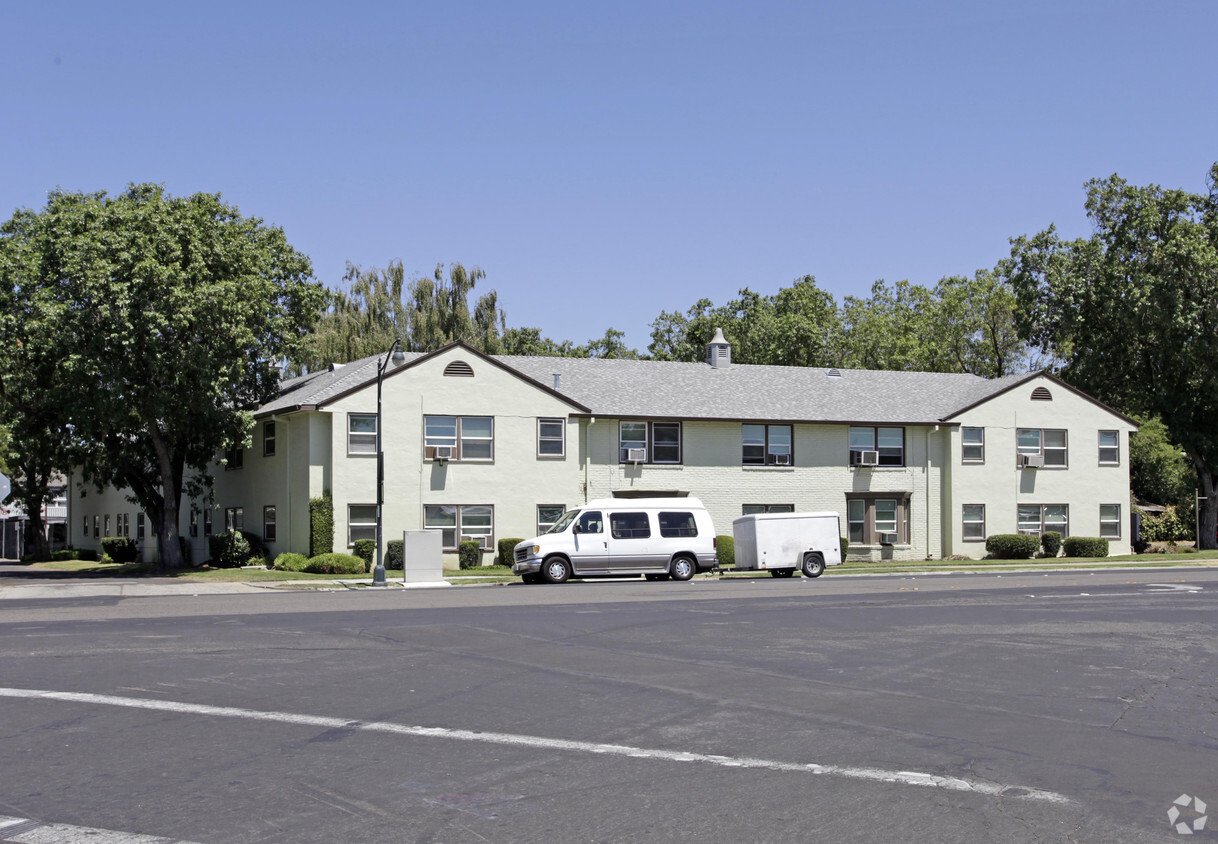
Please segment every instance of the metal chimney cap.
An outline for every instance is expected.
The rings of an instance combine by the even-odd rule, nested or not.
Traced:
[[[724,336],[721,327],[716,327],[714,335],[710,341],[711,344],[728,344],[728,342]]]

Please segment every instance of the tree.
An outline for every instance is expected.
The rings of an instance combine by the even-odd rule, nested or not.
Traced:
[[[325,295],[312,277],[310,261],[288,244],[282,230],[245,217],[215,194],[169,197],[160,186],[144,184],[115,196],[54,191],[42,212],[20,211],[2,227],[0,292],[8,315],[17,302],[30,301],[29,319],[40,328],[35,341],[54,357],[66,390],[54,390],[58,431],[71,424],[73,452],[87,482],[128,488],[156,528],[162,566],[177,567],[183,563],[177,528],[182,493],[200,491],[209,481],[208,468],[219,450],[244,444],[253,421],[248,411],[278,394],[279,360],[299,355]],[[10,344],[11,317],[0,323],[0,347]]]
[[[1063,242],[1053,226],[1033,237],[1012,240],[1011,280],[1020,303],[1020,336],[1063,361],[1062,376],[1071,383],[1127,413],[1157,416],[1190,459],[1204,498],[1199,547],[1214,548],[1218,516],[1218,429],[1213,420],[1218,418],[1218,166],[1210,170],[1208,194],[1202,195],[1156,186],[1136,187],[1117,176],[1089,181],[1086,209],[1096,232],[1089,238]]]
[[[1129,437],[1129,460],[1131,489],[1137,499],[1151,503],[1174,506],[1181,510],[1190,510],[1194,499],[1195,471],[1179,446],[1171,443],[1166,426],[1157,418],[1134,417],[1140,428]]]

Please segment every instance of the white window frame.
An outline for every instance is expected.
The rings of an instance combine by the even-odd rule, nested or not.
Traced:
[[[347,413],[347,455],[361,457],[375,456],[377,454],[379,421],[375,413]],[[355,430],[354,426],[357,420],[371,420],[372,431]]]
[[[356,540],[365,539],[376,540],[376,503],[348,503],[347,508],[347,548],[353,548]],[[359,508],[358,517],[355,508]]]
[[[986,538],[986,517],[984,504],[962,504],[962,520],[961,541],[966,542],[984,542]],[[969,526],[980,526],[979,534],[974,528],[974,535],[970,535]]]
[[[1116,430],[1099,430],[1097,438],[1098,442],[1098,461],[1100,466],[1120,466],[1120,432]],[[1113,441],[1109,444],[1104,444],[1105,435],[1110,435]],[[1106,452],[1110,455],[1106,460]]]
[[[276,423],[273,421],[267,421],[263,423],[263,457],[275,456],[276,451]]]
[[[539,536],[544,534],[555,524],[561,519],[566,510],[565,505],[549,504],[539,504],[537,507],[537,535]],[[543,510],[553,511],[558,510],[557,516],[552,520],[543,520]]]
[[[1016,430],[1017,438],[1017,455],[1041,455],[1044,459],[1044,468],[1068,468],[1069,461],[1068,454],[1068,431],[1064,429],[1044,429],[1020,428]],[[1026,444],[1021,444],[1020,439],[1026,434],[1035,434],[1036,445]],[[1061,445],[1048,445],[1049,435],[1061,435]],[[1060,463],[1055,461],[1060,452]]]
[[[1069,504],[1028,504],[1017,504],[1017,532],[1022,534],[1041,535],[1048,531],[1055,531],[1060,533],[1063,538],[1069,536]],[[1064,521],[1049,521],[1046,517],[1047,509],[1061,507],[1064,512]],[[1034,508],[1036,512],[1034,519],[1031,512]]]
[[[493,416],[463,416],[448,414],[426,414],[424,418],[424,460],[436,460],[434,448],[446,446],[452,449],[451,461],[489,463],[494,461],[495,445],[495,425]],[[490,436],[471,434],[466,431],[467,424],[476,420],[489,422]],[[467,450],[475,443],[489,443],[488,455],[472,457],[467,454]],[[429,430],[429,424],[434,423],[438,426],[443,424],[446,429],[450,421],[452,433],[439,433],[434,429]]]
[[[225,509],[225,532],[235,530],[240,531],[244,530],[244,507],[229,507]]]
[[[146,515],[142,512],[137,512],[137,540],[144,540],[146,536]]]
[[[464,537],[479,539],[483,550],[495,550],[495,531],[494,506],[489,504],[469,504],[463,505],[441,504],[424,504],[424,530],[442,530],[442,550],[455,553]],[[489,510],[490,524],[487,532],[483,532],[484,525],[471,525],[465,518],[466,511],[485,509]],[[442,524],[436,517],[436,511],[450,510],[453,515],[453,525]]]
[[[537,421],[537,457],[544,459],[560,459],[565,458],[565,441],[566,421],[561,418],[539,417]],[[547,452],[546,448],[552,449]]]
[[[1121,539],[1122,536],[1121,504],[1099,504],[1099,536],[1108,539]],[[1110,518],[1105,518],[1105,511],[1107,507],[1110,511]]]
[[[793,504],[744,504],[742,507],[742,515],[773,513],[791,513],[795,512]]]
[[[650,442],[648,425],[645,421],[631,420],[624,420],[619,422],[619,463],[628,463],[628,451],[634,449],[643,449],[645,453],[645,459],[650,453],[649,446]],[[628,429],[633,433],[642,433],[641,441],[636,437],[627,438],[626,433]]]
[[[985,463],[985,427],[961,427],[961,454],[963,463],[980,464]],[[975,432],[975,440],[971,442],[969,440],[970,432]]]
[[[275,505],[264,505],[263,510],[263,538],[265,542],[275,542],[277,535],[277,514]]]

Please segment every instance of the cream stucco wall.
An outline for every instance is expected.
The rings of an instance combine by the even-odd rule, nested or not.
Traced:
[[[1122,418],[1046,377],[1035,378],[953,418],[961,426],[985,428],[985,463],[963,463],[960,428],[951,431],[950,481],[945,500],[945,529],[948,535],[947,553],[979,558],[985,555],[984,542],[961,540],[963,504],[985,504],[985,535],[1017,533],[1017,509],[1020,504],[1068,504],[1069,531],[1073,536],[1100,536],[1099,513],[1100,504],[1119,504],[1121,508],[1121,538],[1109,540],[1110,555],[1130,554],[1128,436],[1136,428]],[[1068,452],[1068,468],[1016,468],[1016,433],[1019,428],[1066,429]],[[1120,463],[1114,466],[1099,464],[1099,430],[1119,431]],[[1052,401],[1030,399],[1035,388],[1044,386],[1051,393]]]

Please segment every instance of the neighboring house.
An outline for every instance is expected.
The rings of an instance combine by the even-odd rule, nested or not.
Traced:
[[[10,496],[5,504],[0,506],[0,559],[18,559],[32,549],[30,520],[23,504]],[[54,475],[49,486],[49,497],[42,505],[42,522],[43,530],[52,551],[63,549],[67,544],[67,501],[66,497],[67,481],[62,475]]]
[[[389,366],[383,380],[385,478],[383,522],[386,541],[417,528],[440,530],[452,563],[459,540],[473,537],[493,552],[497,538],[534,536],[556,521],[563,510],[588,500],[616,495],[684,493],[702,498],[721,533],[730,535],[732,519],[749,512],[827,510],[839,512],[851,559],[983,557],[986,535],[1059,530],[1063,535],[1106,536],[1113,554],[1130,552],[1128,437],[1136,423],[1050,375],[1035,373],[990,380],[972,375],[733,365],[730,346],[717,332],[704,363],[485,355],[460,343]],[[207,558],[206,535],[234,526],[263,536],[272,552],[309,552],[309,499],[330,493],[334,506],[336,551],[376,535],[376,379],[380,355],[286,381],[278,398],[257,410],[252,446],[217,460],[212,501],[183,501],[181,529],[197,562]],[[77,547],[99,547],[101,538],[139,518],[120,490],[72,497],[71,540]]]

